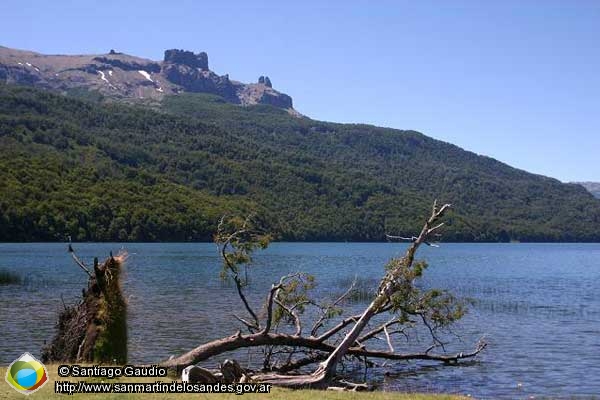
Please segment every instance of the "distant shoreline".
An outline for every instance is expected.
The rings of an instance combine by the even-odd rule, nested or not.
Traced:
[[[439,245],[450,244],[600,244],[600,241],[512,241],[508,242],[492,241],[440,241]],[[110,241],[83,241],[81,242],[71,242],[73,244],[118,244],[122,245],[127,244],[212,244],[212,241],[126,241],[122,242]],[[352,244],[401,244],[409,242],[375,241],[352,241],[330,240],[328,241],[272,241],[271,244],[328,244],[339,244],[343,243]],[[70,242],[57,241],[17,241],[13,242],[0,242],[0,245],[5,244],[63,244],[67,245]]]

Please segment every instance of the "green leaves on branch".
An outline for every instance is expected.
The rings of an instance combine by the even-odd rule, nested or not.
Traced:
[[[400,271],[395,282],[394,282],[396,290],[391,298],[392,308],[398,315],[400,320],[404,323],[412,321],[412,317],[419,316],[427,323],[432,323],[433,327],[445,327],[460,319],[465,314],[466,310],[464,304],[454,296],[445,290],[438,289],[422,290],[417,283],[417,280],[422,277],[423,273],[429,265],[424,261],[415,261],[411,267],[407,267],[403,258],[393,258],[385,268]]]
[[[282,322],[293,324],[296,322],[294,314],[298,315],[302,315],[306,309],[307,305],[315,304],[315,302],[310,296],[310,291],[316,287],[315,276],[304,273],[299,273],[292,276],[281,283],[275,301],[277,305],[274,312],[273,319],[275,324]]]
[[[271,240],[271,236],[265,232],[264,223],[255,214],[251,214],[245,218],[235,217],[222,217],[219,223],[217,231],[214,236],[214,241],[218,246],[223,259],[223,269],[220,276],[225,279],[228,277],[237,277],[244,285],[248,283],[239,277],[240,266],[249,264],[252,260],[252,252],[256,249],[263,249],[267,248]]]

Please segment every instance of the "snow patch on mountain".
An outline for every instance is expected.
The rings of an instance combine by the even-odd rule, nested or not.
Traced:
[[[139,70],[138,72],[148,80],[152,82],[154,82],[150,76],[151,75],[147,72],[143,70]]]

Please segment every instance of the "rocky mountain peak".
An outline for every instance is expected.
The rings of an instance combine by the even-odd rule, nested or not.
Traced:
[[[219,95],[229,102],[242,105],[265,104],[289,110],[294,115],[299,115],[293,108],[291,97],[272,88],[272,83],[268,76],[260,76],[258,83],[242,83],[229,78],[229,74],[219,75],[209,69],[207,52],[195,53],[191,51],[176,49],[165,50],[163,61],[155,61],[122,53],[111,49],[108,53],[97,55],[46,55],[28,51],[18,50],[0,46],[0,82],[36,86],[68,93],[74,89],[96,92],[108,99],[132,101],[140,99],[160,101],[164,96],[188,92],[209,93]]]
[[[206,52],[201,52],[196,54],[191,51],[182,50],[174,49],[165,50],[164,57],[164,62],[167,63],[180,64],[188,66],[194,68],[199,68],[203,70],[209,70],[208,63],[208,56]]]
[[[270,88],[272,88],[272,84],[270,78],[267,76],[260,76],[258,80],[259,85],[260,84],[263,84]]]

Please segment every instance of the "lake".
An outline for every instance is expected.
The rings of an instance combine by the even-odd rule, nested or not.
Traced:
[[[556,398],[587,397],[600,394],[600,244],[444,244],[439,248],[422,248],[418,256],[430,263],[422,281],[422,286],[446,288],[471,302],[468,314],[454,328],[448,350],[470,352],[479,338],[484,337],[489,347],[473,360],[449,366],[432,363],[402,362],[370,369],[368,376],[383,390],[460,393],[483,399],[514,399],[551,396]],[[234,333],[238,326],[231,314],[241,310],[234,288],[219,278],[220,262],[215,244],[135,244],[86,243],[74,245],[80,257],[90,264],[94,256],[103,257],[122,248],[128,251],[124,288],[129,304],[129,358],[132,363],[151,363],[188,350],[206,341]],[[26,350],[39,357],[44,341],[51,341],[58,312],[64,305],[78,301],[87,276],[74,264],[66,250],[66,244],[38,244],[0,244],[0,268],[18,272],[24,279],[21,285],[0,286],[0,364],[7,365]],[[388,258],[402,254],[405,245],[386,243],[275,243],[265,251],[257,253],[250,271],[250,299],[258,305],[272,283],[286,273],[301,271],[315,275],[319,283],[317,296],[330,296],[343,291],[344,286],[355,276],[366,282],[377,282]],[[427,337],[421,336],[417,347],[399,342],[395,350],[404,352],[428,347]],[[245,364],[249,355],[245,352],[236,356]],[[360,310],[365,304],[352,304],[353,311]],[[209,364],[213,366],[227,356],[222,356]]]

